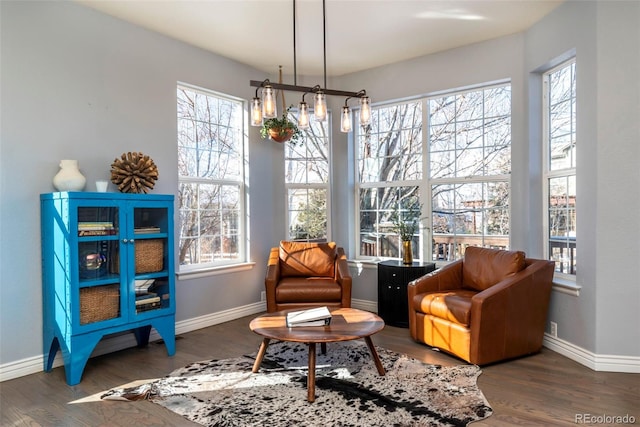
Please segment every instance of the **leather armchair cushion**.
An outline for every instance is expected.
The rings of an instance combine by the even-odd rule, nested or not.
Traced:
[[[525,268],[525,253],[521,251],[498,251],[491,249],[471,246],[466,248],[464,256],[462,280],[464,288],[472,289],[478,291],[482,291],[501,281],[506,277],[511,276]]]
[[[438,292],[431,292],[424,294],[419,294],[414,297],[412,303],[415,311],[451,321],[469,328],[471,313],[471,298],[478,293],[476,291],[459,289],[457,290]]]
[[[342,288],[333,278],[311,277],[312,278],[289,277],[281,279],[276,288],[276,300],[279,303],[304,303],[340,301],[342,297]]]
[[[291,277],[314,276],[335,278],[335,261],[337,254],[336,244],[334,242],[316,243],[281,241],[279,249],[280,277]]]

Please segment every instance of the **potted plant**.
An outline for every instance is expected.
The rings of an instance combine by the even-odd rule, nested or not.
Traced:
[[[298,128],[297,124],[290,120],[289,121],[288,114],[291,107],[290,105],[283,113],[281,117],[272,118],[265,120],[260,131],[262,138],[266,139],[268,137],[277,142],[283,143],[290,140],[294,144],[300,142],[303,135],[302,131]]]
[[[413,260],[412,241],[414,236],[420,227],[421,214],[422,204],[420,204],[417,197],[410,197],[403,203],[399,201],[397,208],[392,217],[393,229],[400,237],[403,248],[403,264],[412,264]]]

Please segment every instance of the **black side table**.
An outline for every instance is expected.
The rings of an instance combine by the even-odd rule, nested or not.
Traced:
[[[408,305],[407,286],[409,282],[435,270],[435,263],[429,262],[414,262],[411,264],[403,264],[401,260],[389,260],[378,263],[378,314],[388,325],[400,327],[408,327]]]

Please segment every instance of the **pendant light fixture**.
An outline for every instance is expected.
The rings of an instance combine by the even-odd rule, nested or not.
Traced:
[[[360,125],[365,126],[370,123],[371,113],[371,101],[364,90],[355,92],[327,89],[326,60],[326,0],[322,0],[323,26],[323,54],[324,76],[324,86],[317,85],[312,87],[297,86],[296,41],[296,0],[293,0],[293,46],[294,84],[272,83],[267,79],[263,81],[250,80],[250,86],[256,87],[256,94],[251,103],[251,125],[260,127],[262,119],[277,117],[277,111],[274,90],[303,92],[302,99],[298,106],[299,113],[298,122],[298,128],[307,129],[310,124],[309,106],[305,101],[305,94],[314,93],[314,107],[313,112],[315,120],[322,122],[326,120],[328,115],[326,99],[326,95],[347,97],[341,115],[341,131],[346,132],[351,131],[351,111],[346,102],[352,98],[360,98]],[[262,87],[262,100],[258,96],[258,91]],[[258,113],[261,105],[261,118]]]

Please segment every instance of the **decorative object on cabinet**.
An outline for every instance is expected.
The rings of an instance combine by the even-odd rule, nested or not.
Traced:
[[[61,160],[59,165],[60,169],[53,179],[53,186],[59,191],[80,191],[84,189],[86,183],[86,179],[82,174],[79,169],[77,160]]]
[[[145,193],[154,188],[155,182],[158,178],[158,168],[150,157],[140,152],[129,152],[122,154],[120,158],[116,158],[111,165],[111,181],[118,186],[118,190],[124,193]]]
[[[396,209],[391,218],[393,225],[393,231],[399,234],[402,245],[402,257],[403,263],[409,265],[413,263],[413,249],[412,245],[415,234],[419,231],[420,227],[422,204],[420,204],[417,196],[410,196],[398,202]]]
[[[397,260],[391,260],[378,263],[378,314],[388,325],[400,327],[409,327],[409,314],[407,300],[407,289],[408,283],[436,269],[435,263],[427,262],[425,263],[415,262],[409,265]]]
[[[173,195],[158,195],[82,192],[41,194],[41,216],[42,250],[44,371],[51,371],[57,350],[62,350],[66,379],[70,386],[80,382],[86,364],[97,343],[106,335],[128,331],[133,331],[138,347],[148,345],[151,329],[155,329],[163,339],[169,356],[175,354],[175,329]]]

